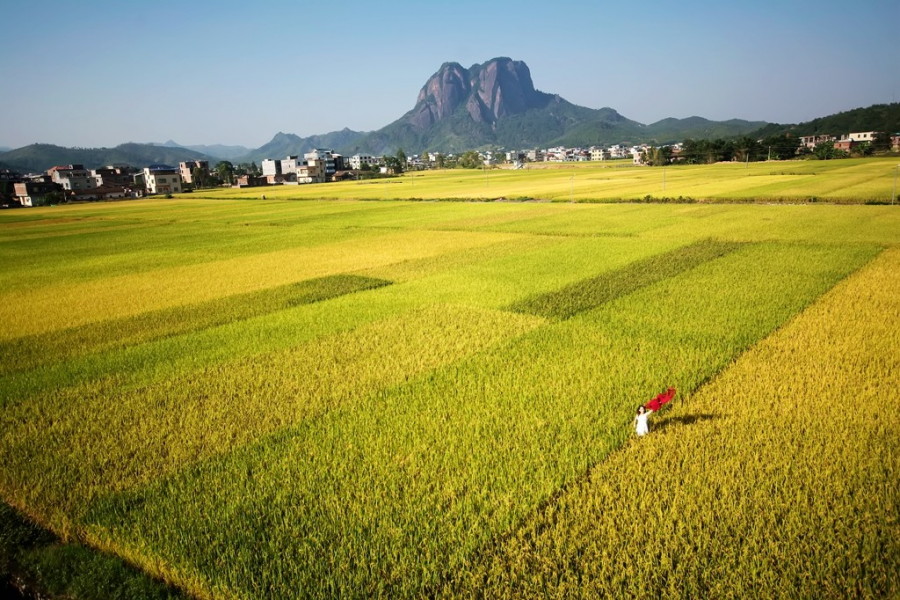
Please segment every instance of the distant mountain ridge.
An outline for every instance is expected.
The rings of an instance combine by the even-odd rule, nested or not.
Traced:
[[[516,149],[556,146],[584,146],[620,143],[670,143],[688,137],[733,136],[743,134],[763,126],[766,122],[754,122],[735,119],[718,123],[697,117],[686,119],[666,119],[648,126],[626,118],[611,108],[592,109],[572,104],[560,96],[539,91],[534,86],[528,65],[503,56],[466,69],[454,62],[446,63],[426,82],[419,93],[414,107],[396,121],[362,139],[356,148],[377,154],[392,152],[401,147],[408,152],[431,150],[458,152],[469,149],[495,146]]]
[[[810,121],[797,124],[768,124],[752,133],[753,137],[761,138],[773,135],[792,134],[797,136],[816,135],[830,135],[838,137],[843,134],[854,132],[883,131],[894,134],[900,133],[900,103],[874,104],[864,108],[857,108],[814,119]]]
[[[89,169],[118,163],[122,163],[138,167],[161,163],[177,166],[179,162],[187,160],[208,160],[212,164],[218,159],[186,148],[159,146],[151,144],[126,143],[112,148],[69,148],[48,144],[34,144],[0,154],[0,162],[12,168],[30,172],[42,172],[53,166],[71,164],[82,164]]]
[[[267,158],[277,159],[305,153],[314,148],[330,148],[348,156],[359,152],[380,155],[402,148],[409,154],[418,154],[425,150],[457,153],[472,149],[503,147],[518,150],[556,146],[583,146],[619,144],[668,144],[688,139],[723,139],[746,136],[758,138],[781,133],[806,134],[880,130],[900,131],[900,103],[851,110],[796,125],[784,125],[737,119],[713,121],[697,116],[682,119],[668,118],[649,125],[633,121],[609,107],[594,109],[571,104],[559,95],[536,90],[527,64],[503,56],[466,68],[455,62],[445,63],[422,87],[411,110],[383,128],[368,133],[347,129],[306,137],[280,131],[268,143],[254,150],[239,146],[211,145],[181,146],[171,140],[163,144],[123,144],[115,148],[85,149],[36,144],[0,153],[0,167],[37,171],[59,164],[81,163],[90,168],[118,162],[139,166],[160,162],[176,164],[182,160],[209,160],[212,166],[222,158],[235,163],[260,162]]]
[[[235,157],[232,162],[241,162],[245,163],[254,162],[258,163],[267,158],[279,159],[294,155],[300,156],[316,148],[325,148],[339,150],[344,150],[355,147],[356,142],[368,134],[354,131],[347,128],[342,130],[303,138],[294,134],[279,132],[266,144],[241,156]]]
[[[253,150],[241,145],[224,145],[220,144],[212,145],[186,145],[180,144],[172,140],[169,140],[163,144],[154,144],[169,147],[186,148],[219,159],[230,160],[247,154]]]

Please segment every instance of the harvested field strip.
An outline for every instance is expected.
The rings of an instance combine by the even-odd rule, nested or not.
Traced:
[[[275,288],[215,299],[192,305],[174,307],[123,318],[109,320],[42,335],[26,337],[0,343],[0,375],[18,371],[35,369],[41,366],[107,350],[120,349],[167,337],[205,329],[266,314],[295,306],[317,302],[355,292],[390,285],[389,281],[356,275],[334,275],[285,285]]]
[[[874,255],[879,249],[759,244],[749,246],[566,321],[550,323],[500,346],[352,402],[223,457],[197,464],[139,490],[100,499],[84,517],[84,531],[94,543],[127,556],[155,574],[164,563],[166,575],[195,593],[276,598],[304,595],[309,597],[364,596],[416,597],[442,594],[443,586],[556,493],[581,477],[625,440],[634,404],[650,390],[672,384],[683,390],[694,389]]]
[[[719,242],[710,240],[701,242],[633,263],[618,270],[577,282],[555,291],[527,298],[512,305],[511,310],[549,318],[566,319],[647,286],[698,266],[707,261],[719,258],[739,248],[739,244],[731,242]]]
[[[0,416],[0,464],[6,465],[0,476],[0,493],[15,506],[22,507],[58,531],[69,531],[73,521],[95,496],[151,482],[193,462],[233,450],[264,435],[293,426],[401,382],[517,336],[542,323],[542,319],[502,312],[437,305],[371,324],[353,331],[314,341],[296,349],[249,360],[236,361],[150,386],[117,394],[56,392],[38,400],[7,406]],[[106,409],[111,401],[117,406],[115,412]]]
[[[696,393],[659,416],[647,438],[628,441],[624,449],[593,469],[589,477],[533,517],[470,572],[462,574],[452,595],[469,598],[626,597],[671,598],[729,597],[840,598],[897,598],[900,590],[900,414],[890,400],[900,386],[900,295],[900,251],[893,248],[836,287],[777,333],[766,339]]]

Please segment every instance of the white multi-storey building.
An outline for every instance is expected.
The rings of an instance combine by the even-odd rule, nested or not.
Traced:
[[[308,166],[311,161],[321,161],[324,167],[324,173],[326,180],[333,176],[335,173],[335,161],[333,151],[324,149],[315,149],[304,154],[304,161]],[[299,172],[298,174],[298,181],[299,179]]]
[[[377,164],[378,160],[373,156],[365,154],[357,154],[349,157],[349,162],[351,169],[357,170],[361,169],[363,165],[370,165]]]
[[[603,148],[597,147],[592,147],[590,153],[592,161],[600,161],[607,160],[611,159],[611,154],[609,150]]]
[[[53,167],[47,172],[51,177],[53,183],[57,183],[65,190],[75,190],[92,189],[97,187],[97,183],[93,175],[80,164],[72,164],[74,165],[58,166]]]
[[[290,155],[280,161],[281,169],[281,173],[285,175],[295,174],[299,163],[298,159],[298,155]]]
[[[160,194],[177,193],[181,192],[181,180],[178,168],[166,165],[155,164],[143,169],[144,181],[148,194]]]
[[[269,176],[280,175],[282,172],[282,163],[280,160],[268,159],[264,159],[261,164],[262,174],[264,176]]]
[[[873,142],[875,135],[879,132],[872,131],[868,132],[862,132],[852,133],[846,134],[841,136],[841,141],[845,141],[849,140],[855,142]]]

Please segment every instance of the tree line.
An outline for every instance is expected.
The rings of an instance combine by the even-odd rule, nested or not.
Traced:
[[[738,139],[684,140],[680,152],[676,152],[669,146],[647,149],[643,156],[645,163],[651,165],[662,165],[677,161],[687,164],[710,164],[718,162],[750,162],[768,160],[786,160],[811,155],[821,159],[834,159],[855,156],[867,156],[877,152],[885,152],[890,150],[892,145],[890,134],[885,132],[879,132],[874,137],[872,142],[859,142],[849,152],[836,148],[833,142],[820,143],[813,150],[801,145],[799,137],[793,134],[773,135],[758,140],[747,136]]]

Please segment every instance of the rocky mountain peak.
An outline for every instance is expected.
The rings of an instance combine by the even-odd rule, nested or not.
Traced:
[[[418,95],[416,106],[408,115],[408,122],[420,129],[426,129],[435,123],[452,116],[462,104],[472,120],[479,123],[486,122],[492,124],[503,117],[521,113],[531,108],[539,108],[545,106],[550,96],[535,90],[529,69],[525,63],[505,57],[500,57],[466,69],[456,62],[445,63],[427,82]]]

